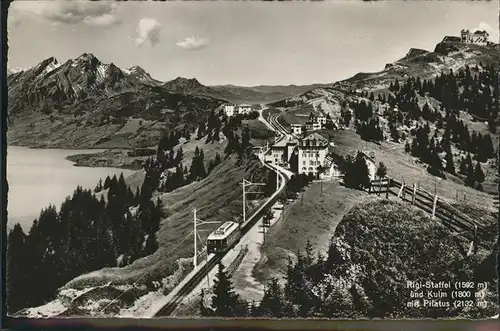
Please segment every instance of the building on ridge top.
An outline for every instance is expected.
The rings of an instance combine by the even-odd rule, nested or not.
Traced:
[[[467,43],[472,43],[481,45],[485,45],[489,44],[489,36],[488,32],[479,30],[472,32],[468,30],[463,29],[462,31],[461,29],[461,41]]]

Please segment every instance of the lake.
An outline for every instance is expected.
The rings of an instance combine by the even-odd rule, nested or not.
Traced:
[[[104,167],[77,167],[64,158],[71,155],[97,152],[101,150],[74,150],[52,149],[32,149],[24,147],[11,146],[7,147],[7,163],[6,174],[9,187],[7,208],[8,214],[8,228],[10,229],[15,223],[19,222],[27,234],[34,219],[38,217],[41,210],[51,204],[55,205],[58,211],[61,204],[67,196],[72,194],[75,188],[79,185],[87,189],[95,187],[100,179],[104,180],[107,176],[120,175],[121,171],[125,177],[135,172],[130,170]]]

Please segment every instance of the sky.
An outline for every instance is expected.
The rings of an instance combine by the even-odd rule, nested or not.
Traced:
[[[499,3],[495,1],[377,1],[334,0],[318,2],[194,1],[155,2],[147,1],[117,2],[107,1],[15,0],[10,6],[8,20],[8,68],[26,68],[53,56],[61,63],[85,53],[92,53],[104,63],[112,63],[124,69],[137,64],[157,79],[167,81],[177,77],[196,78],[204,85],[232,84],[244,86],[330,83],[347,78],[359,72],[373,72],[383,69],[385,64],[401,59],[411,47],[431,50],[447,35],[459,35],[461,29],[486,29],[494,40],[498,42]]]

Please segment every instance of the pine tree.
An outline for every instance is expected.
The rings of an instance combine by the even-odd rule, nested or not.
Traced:
[[[455,174],[455,168],[452,151],[451,152],[451,147],[448,145],[446,152],[445,161],[446,159],[446,166],[445,170],[449,173],[451,174]]]
[[[350,123],[352,118],[352,114],[351,113],[348,109],[343,107],[341,110],[341,115],[343,123],[345,127],[348,127]]]
[[[153,254],[158,248],[158,244],[157,240],[156,235],[154,232],[153,234],[149,234],[146,240],[145,246],[144,249],[144,254],[145,256]]]
[[[200,121],[197,132],[197,138],[195,139],[200,139],[205,135],[205,131],[206,127],[205,126],[205,122],[202,121],[201,123]]]
[[[23,254],[27,253],[25,243],[26,237],[19,223],[16,223],[10,232],[7,240],[6,263],[6,303],[8,312],[13,313],[27,306],[26,297],[22,292],[26,289],[25,285],[28,277],[27,270],[28,262]]]
[[[430,154],[430,157],[428,162],[429,164],[428,170],[431,174],[440,176],[442,173],[443,168],[441,159],[437,152],[436,148],[433,148]]]
[[[370,180],[368,167],[364,156],[363,153],[359,152],[358,153],[355,160],[355,168],[357,172],[358,180],[358,188],[368,188],[370,185]]]
[[[472,164],[472,161],[469,153],[466,160],[466,175],[465,184],[471,187],[474,187],[475,178],[474,177],[474,168]]]
[[[97,193],[101,191],[102,189],[102,179],[99,179],[99,181],[94,190],[95,193]]]
[[[214,161],[214,166],[216,166],[220,164],[221,162],[221,156],[217,151]]]
[[[384,178],[386,176],[387,172],[387,168],[384,163],[380,162],[377,169],[376,174],[376,176],[380,178]]]
[[[463,175],[465,175],[467,172],[467,162],[466,158],[462,157],[460,161],[459,169],[459,173]]]
[[[215,315],[219,317],[232,317],[236,315],[236,309],[238,305],[238,296],[233,290],[232,283],[229,277],[226,273],[224,269],[225,268],[221,261],[218,265],[218,270],[217,279],[214,280],[214,295],[212,299],[212,307],[215,311]]]
[[[480,183],[484,182],[485,178],[485,177],[484,173],[482,169],[479,161],[477,161],[474,171],[474,180],[479,183]]]
[[[259,315],[266,317],[280,318],[284,317],[283,310],[284,307],[282,290],[276,278],[272,278],[269,285],[265,290],[264,295],[259,308]]]
[[[110,180],[109,174],[105,179],[103,189],[108,189],[111,183],[111,178]]]

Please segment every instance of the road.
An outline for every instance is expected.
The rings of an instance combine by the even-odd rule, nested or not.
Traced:
[[[187,297],[194,291],[199,284],[207,275],[212,274],[216,271],[217,264],[227,256],[240,241],[245,239],[245,235],[255,226],[258,226],[258,222],[262,216],[278,199],[279,194],[282,192],[289,178],[289,174],[280,167],[265,163],[262,157],[260,159],[264,166],[276,172],[280,179],[280,185],[273,195],[256,210],[248,219],[241,229],[242,236],[224,256],[217,256],[212,254],[194,270],[175,288],[171,292],[167,297],[167,302],[160,308],[156,311],[151,312],[151,316],[170,316],[181,303]]]

